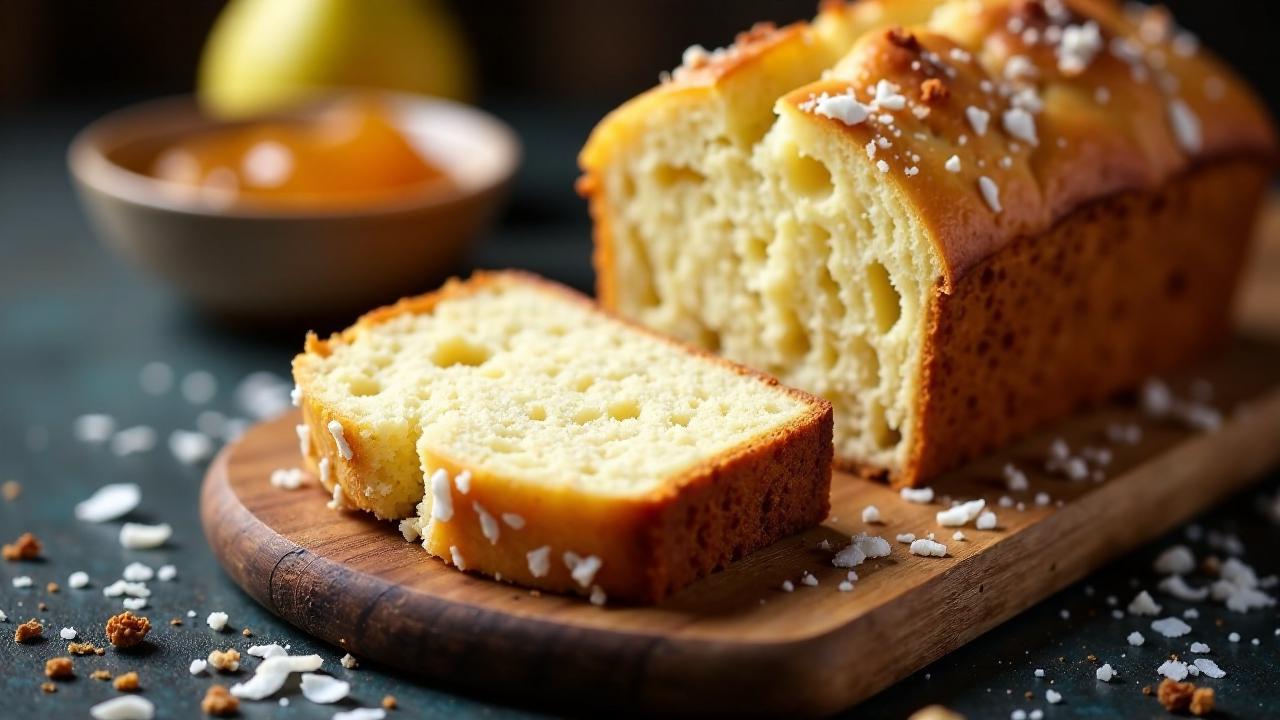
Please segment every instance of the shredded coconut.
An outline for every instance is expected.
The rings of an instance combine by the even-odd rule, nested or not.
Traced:
[[[150,549],[162,546],[172,535],[172,529],[170,525],[166,524],[149,525],[136,523],[124,523],[119,533],[119,541],[122,547],[129,549]]]
[[[984,136],[987,130],[989,124],[990,116],[990,112],[974,106],[968,106],[965,111],[967,120],[977,136]]]
[[[87,499],[77,504],[75,508],[75,517],[79,520],[87,522],[98,523],[116,519],[129,513],[139,505],[141,500],[141,490],[139,485],[131,483],[108,484],[98,489]]]
[[[999,197],[999,189],[995,182],[990,178],[984,175],[979,177],[978,182],[980,191],[984,200],[992,211],[997,214],[1002,212],[1002,208]]]
[[[881,513],[875,505],[868,505],[863,509],[861,517],[864,523],[877,523],[881,521]]]
[[[491,514],[487,512],[479,502],[475,501],[473,504],[473,509],[479,520],[482,532],[485,538],[492,544],[496,544],[500,536],[500,526],[498,522]]]
[[[989,510],[981,513],[977,518],[975,522],[975,527],[980,530],[992,530],[996,528],[998,520],[995,513]]]
[[[431,511],[431,519],[449,523],[453,515],[453,507],[449,477],[446,470],[439,468],[431,475],[429,481],[433,501]]]
[[[1132,631],[1127,637],[1128,644],[1132,646],[1139,647],[1145,643],[1145,638],[1139,631]]]
[[[900,497],[904,500],[910,502],[924,504],[931,503],[934,498],[934,491],[931,487],[919,488],[913,488],[905,487],[900,490]]]
[[[1175,137],[1180,147],[1187,153],[1198,153],[1202,147],[1202,141],[1200,121],[1186,103],[1180,99],[1174,99],[1168,103],[1168,117],[1173,128]]]
[[[527,558],[528,567],[533,577],[538,578],[544,577],[548,574],[550,567],[550,546],[543,546],[534,550],[530,551],[526,554]]]
[[[1184,680],[1188,674],[1188,667],[1185,662],[1170,660],[1166,660],[1157,669],[1158,674],[1178,682]]]
[[[945,527],[952,527],[961,526],[975,519],[985,507],[985,500],[977,499],[956,505],[946,510],[937,512],[935,517],[938,524]]]
[[[350,445],[345,438],[344,429],[341,423],[337,420],[332,420],[327,423],[327,428],[334,440],[339,454],[344,460],[350,461],[353,457],[353,452]]]
[[[1097,679],[1103,682],[1110,682],[1117,674],[1110,664],[1107,663],[1096,669],[1095,674]]]
[[[1168,617],[1151,622],[1151,628],[1165,637],[1172,638],[1180,637],[1191,632],[1191,627],[1181,619],[1176,617]]]
[[[227,613],[219,611],[210,612],[206,620],[208,627],[216,631],[221,631],[226,627],[229,617]]]
[[[941,543],[925,538],[920,538],[911,542],[910,547],[910,552],[915,555],[923,556],[944,557],[947,553],[947,547]]]

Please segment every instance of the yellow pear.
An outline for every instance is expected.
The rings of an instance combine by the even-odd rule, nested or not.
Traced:
[[[241,117],[281,109],[326,90],[349,87],[391,89],[466,100],[471,90],[471,69],[463,39],[453,19],[436,0],[233,0],[223,9],[204,47],[199,70],[198,95],[204,109],[222,117]]]

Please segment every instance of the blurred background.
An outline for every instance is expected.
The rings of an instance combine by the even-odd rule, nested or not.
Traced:
[[[526,153],[500,221],[471,252],[469,265],[520,265],[588,291],[591,286],[589,225],[584,204],[573,191],[576,152],[595,122],[613,106],[655,83],[659,71],[676,66],[682,50],[694,42],[713,48],[729,43],[737,32],[762,19],[784,23],[813,16],[817,0],[609,0],[463,2],[456,0],[437,3],[455,21],[471,83],[470,99],[514,126]],[[0,50],[0,244],[61,231],[63,236],[35,243],[44,252],[63,243],[76,220],[64,203],[66,188],[60,156],[74,131],[106,112],[146,98],[192,92],[204,41],[225,2],[214,0],[114,0],[110,2],[78,2],[71,0],[3,0]],[[1280,80],[1275,72],[1276,3],[1253,0],[1175,0],[1169,3],[1179,21],[1252,81],[1275,111],[1280,104]],[[57,199],[33,192],[44,181]],[[51,206],[66,225],[51,224]]]

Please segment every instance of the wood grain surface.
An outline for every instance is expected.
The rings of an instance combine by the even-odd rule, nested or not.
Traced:
[[[832,517],[820,527],[771,546],[688,588],[657,607],[594,607],[580,600],[529,591],[452,570],[402,538],[393,526],[359,514],[330,511],[314,477],[294,492],[271,487],[271,470],[299,465],[293,416],[256,427],[216,458],[203,484],[201,514],[208,541],[232,578],[267,608],[308,633],[424,678],[491,696],[579,705],[606,704],[643,711],[822,714],[855,704],[1139,544],[1157,536],[1245,485],[1280,457],[1280,346],[1240,339],[1217,358],[1169,382],[1184,395],[1194,380],[1208,380],[1227,421],[1216,432],[1195,433],[1168,422],[1151,421],[1125,401],[1072,419],[934,482],[939,499],[930,505],[906,503],[886,486],[838,474],[833,482]],[[1074,447],[1110,445],[1115,455],[1104,482],[1073,482],[1041,472],[1049,443],[1058,436]],[[948,499],[985,498],[992,506],[1005,493],[1026,504],[1026,510],[994,507],[1000,522],[993,532],[964,527],[967,541],[956,541],[933,517]],[[837,591],[846,571],[831,566],[832,552],[817,547],[825,539],[838,549],[861,530],[886,537],[893,554],[861,565],[853,592]],[[921,536],[932,531],[949,548],[946,558],[915,557],[894,536],[909,532]],[[1140,423],[1144,439],[1136,446],[1107,444],[1104,428],[1116,421]],[[1000,470],[1007,461],[1027,471],[1032,486],[1025,492],[1006,493]],[[883,523],[864,525],[860,511],[870,503],[880,508]],[[816,588],[798,583],[805,570],[819,579]],[[1054,501],[1038,507],[1032,499],[1042,491]],[[779,590],[785,579],[797,584],[794,593]]]

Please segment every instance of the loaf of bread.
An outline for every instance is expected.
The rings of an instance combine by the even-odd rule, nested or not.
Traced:
[[[759,374],[606,315],[574,291],[518,272],[486,273],[370,313],[328,341],[311,335],[293,365],[304,420],[303,449],[337,506],[360,508],[385,519],[399,519],[407,537],[421,537],[427,551],[458,567],[538,588],[647,602],[656,600],[755,549],[820,522],[827,514],[832,455],[831,404]]]
[[[691,341],[833,401],[837,465],[911,485],[1044,424],[1202,354],[1229,332],[1231,300],[1260,200],[1272,174],[1276,145],[1271,123],[1258,99],[1161,8],[1096,0],[866,0],[850,4],[826,3],[813,23],[757,27],[724,50],[686,50],[683,64],[657,87],[620,107],[599,124],[580,156],[583,192],[594,215],[598,293],[605,306],[663,332]]]

